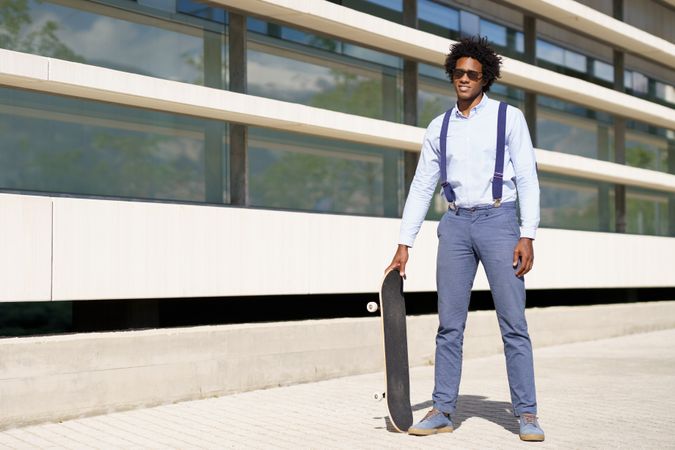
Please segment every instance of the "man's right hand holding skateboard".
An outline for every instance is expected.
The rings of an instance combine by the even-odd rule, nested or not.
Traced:
[[[406,279],[405,270],[406,265],[409,258],[408,249],[409,247],[403,244],[399,244],[396,252],[390,264],[384,272],[387,272],[393,269],[398,269],[400,273],[400,276]]]

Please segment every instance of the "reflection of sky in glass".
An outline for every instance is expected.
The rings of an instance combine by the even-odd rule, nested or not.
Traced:
[[[442,27],[457,31],[459,30],[459,12],[456,10],[446,6],[427,0],[418,0],[418,13],[419,19],[431,23],[442,26]]]
[[[346,43],[343,44],[344,54],[350,56],[366,61],[397,68],[402,68],[402,59],[396,56],[354,45]]]
[[[437,66],[433,66],[419,62],[418,69],[420,75],[443,80],[448,80],[448,77],[443,67]]]
[[[403,0],[365,0],[369,3],[375,4],[383,7],[397,11],[402,11],[403,5]]]
[[[564,65],[564,52],[562,48],[548,42],[538,39],[536,45],[536,54],[537,58],[556,64],[560,65]]]
[[[659,82],[655,82],[655,93],[657,97],[663,100],[667,101],[671,103],[675,103],[675,88],[671,85],[665,83]]]
[[[177,0],[176,9],[179,12],[209,20],[215,22],[223,24],[227,22],[227,12],[222,8],[214,7],[210,7],[199,1],[193,0]]]
[[[55,34],[58,39],[86,62],[91,64],[158,77],[189,82],[201,81],[201,71],[198,67],[203,52],[202,38],[191,36],[163,29],[69,8],[53,4],[31,1],[29,4],[33,23],[22,32],[26,34],[41,28],[48,20],[59,24]],[[195,65],[190,64],[187,60],[195,60]]]
[[[247,17],[247,29],[250,31],[254,31],[263,34],[267,34],[267,23],[259,19],[252,17]]]
[[[595,60],[593,63],[593,72],[594,76],[598,78],[609,82],[613,82],[614,78],[614,70],[612,65],[601,61]]]
[[[480,30],[480,20],[479,16],[473,13],[464,10],[460,10],[460,26],[461,32],[463,36],[473,36],[479,34]]]
[[[480,34],[487,37],[490,42],[503,47],[506,47],[507,43],[507,29],[506,27],[487,20],[481,19],[480,22]]]
[[[587,72],[587,63],[586,56],[569,50],[565,50],[565,66],[571,68],[580,72]]]
[[[524,34],[521,32],[516,32],[516,40],[515,44],[516,48],[516,51],[522,53],[525,51],[524,48]]]
[[[633,73],[632,71],[624,70],[624,87],[628,89],[632,89],[633,85]]]
[[[632,88],[634,92],[647,93],[648,91],[648,78],[644,75],[638,72],[633,72],[633,84]]]
[[[312,96],[322,91],[334,88],[335,84],[335,77],[330,68],[280,56],[249,49],[247,56],[248,94],[267,97],[304,104],[308,103]]]

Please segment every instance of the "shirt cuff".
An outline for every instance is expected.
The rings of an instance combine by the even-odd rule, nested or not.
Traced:
[[[536,235],[537,228],[533,227],[522,227],[520,228],[521,234],[521,238],[524,238],[535,239]]]
[[[398,243],[401,245],[405,245],[410,248],[413,248],[414,238],[412,238],[401,236]]]

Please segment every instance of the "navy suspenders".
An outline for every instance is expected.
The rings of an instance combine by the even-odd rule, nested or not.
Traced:
[[[492,180],[492,194],[495,207],[499,207],[501,203],[503,184],[503,176],[505,145],[506,119],[507,103],[500,101],[498,113],[496,153],[494,174]],[[441,184],[445,196],[449,204],[450,209],[456,209],[455,202],[455,193],[447,179],[446,155],[447,149],[447,134],[450,116],[452,109],[446,112],[443,119],[440,136],[440,170]]]

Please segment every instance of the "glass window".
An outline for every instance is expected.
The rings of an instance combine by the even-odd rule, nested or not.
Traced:
[[[403,5],[403,0],[366,0],[367,2],[390,9],[397,11],[402,11]]]
[[[537,38],[536,47],[536,54],[537,58],[555,64],[562,66],[564,65],[564,49],[558,46],[543,40]]]
[[[628,70],[624,70],[624,88],[629,89],[633,89],[633,72]]]
[[[136,198],[222,203],[226,195],[225,166],[206,169],[206,159],[224,161],[226,153],[225,126],[220,122],[173,114],[5,88],[0,88],[0,189]],[[205,145],[206,136],[210,145]]]
[[[656,95],[659,99],[664,100],[670,103],[675,103],[675,89],[672,85],[657,81],[655,84],[655,89]]]
[[[176,10],[176,4],[175,0],[137,0],[139,5],[151,8],[162,10],[173,14]]]
[[[480,19],[480,34],[487,37],[490,42],[503,47],[507,47],[507,29],[506,27],[484,19]]]
[[[630,121],[627,124],[625,148],[626,154],[626,165],[665,172],[669,172],[668,163],[668,149],[669,145],[665,129],[659,129],[643,124]]]
[[[644,75],[638,72],[633,72],[632,81],[632,90],[637,93],[648,93],[649,87],[649,79]]]
[[[593,60],[593,75],[598,78],[605,81],[610,82],[614,82],[614,69],[612,65],[598,60]]]
[[[583,55],[569,50],[565,50],[565,66],[580,72],[587,72],[587,58]]]
[[[442,5],[430,0],[418,0],[418,14],[419,20],[425,22],[436,25],[444,29],[449,30],[459,31],[460,27],[459,11],[448,6]],[[447,32],[443,33],[435,33],[448,36]]]
[[[201,2],[196,0],[178,0],[176,6],[178,12],[222,24],[227,23],[227,11],[222,8],[212,7],[208,6]]]
[[[376,16],[386,20],[392,21],[400,24],[402,20],[403,0],[330,0],[345,7],[350,8]]]
[[[473,13],[464,10],[460,10],[460,29],[462,36],[469,36],[469,37],[477,35],[480,33],[480,17]]]
[[[172,22],[163,22],[155,18],[90,2],[82,2],[82,8],[72,8],[44,1],[31,0],[26,2],[14,2],[17,10],[14,15],[16,22],[14,27],[6,27],[0,33],[0,45],[4,48],[84,63],[161,78],[199,84],[203,84],[204,60],[204,30]],[[224,55],[224,37],[221,35],[220,44]],[[224,73],[224,64],[218,68],[220,73]]]
[[[629,233],[664,236],[668,236],[668,222],[669,218],[668,203],[668,194],[628,187],[626,190],[626,231]]]
[[[453,107],[456,102],[456,96],[454,90],[443,69],[437,67],[424,64],[419,64],[419,73],[420,75],[418,87],[418,126],[426,128],[433,119],[447,110]]]
[[[517,32],[515,35],[516,41],[515,43],[516,51],[520,53],[524,53],[525,49],[524,48],[524,34],[521,32]]]
[[[249,130],[249,199],[252,206],[295,209],[299,210],[398,217],[402,194],[402,152],[342,141],[252,127]]]
[[[609,161],[613,160],[613,128],[611,118],[607,115],[601,114],[564,101],[538,95],[537,132],[538,146],[543,149],[550,150]]]
[[[539,172],[540,190],[541,214],[540,224],[542,227],[594,231],[611,231],[614,226],[614,196],[613,189],[609,184]]]
[[[275,46],[263,44],[263,41],[249,40],[247,57],[248,93],[362,116],[400,122],[402,118],[402,78],[400,70],[373,64],[366,64],[362,61],[356,63],[353,59],[308,49],[306,50],[293,47],[279,48],[277,39]]]

